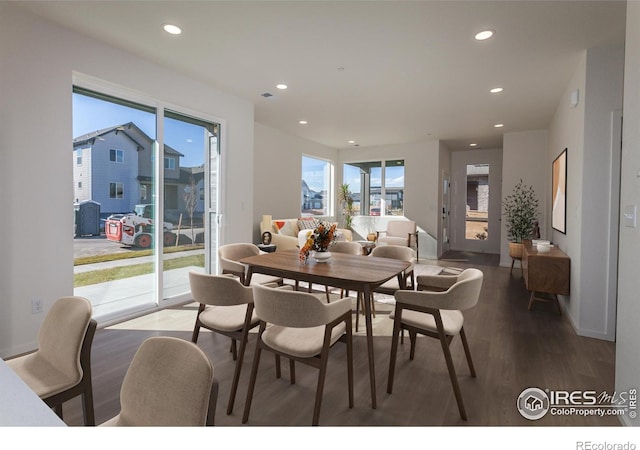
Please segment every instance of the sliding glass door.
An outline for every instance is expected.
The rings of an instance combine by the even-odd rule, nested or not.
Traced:
[[[89,298],[94,307],[94,315],[102,321],[113,321],[139,311],[157,307],[161,300],[178,301],[189,298],[188,271],[215,271],[218,236],[218,205],[219,143],[220,125],[169,109],[162,108],[160,102],[141,103],[75,86],[73,94],[73,172],[75,228],[74,293]]]

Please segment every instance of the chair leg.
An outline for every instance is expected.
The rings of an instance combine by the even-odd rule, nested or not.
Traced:
[[[234,339],[231,340],[231,345],[232,359],[235,361],[237,361],[237,347],[236,340]]]
[[[275,357],[276,375],[276,377],[277,379],[281,378],[281,369],[280,356],[276,354]]]
[[[372,317],[374,318],[376,317],[375,304],[374,297],[372,294],[371,299],[371,307]]]
[[[392,392],[397,354],[398,342],[401,329],[401,318],[402,308],[396,307],[392,337],[391,350],[390,354],[389,371],[388,378],[387,393],[391,394]]]
[[[260,344],[261,332],[258,336],[258,340],[256,343],[256,347],[249,383],[247,394],[242,421],[242,423],[247,423],[249,416],[252,399],[255,387],[260,359],[262,349]],[[279,358],[277,361],[279,362]],[[262,332],[262,325],[261,330]]]
[[[247,308],[247,311],[245,319],[245,324],[243,328],[240,344],[239,356],[235,366],[231,390],[230,392],[227,409],[227,415],[230,415],[233,411],[234,404],[241,371],[245,352],[248,341],[248,335],[251,313],[252,315],[253,308]]]
[[[414,360],[415,355],[415,351],[417,340],[417,333],[412,331],[409,331],[410,343],[411,343],[410,352],[410,360]]]
[[[441,318],[436,318],[436,321],[440,320],[439,327],[438,325],[441,344],[443,351],[449,374],[461,418],[466,421],[467,417],[455,369],[450,350],[448,341],[444,333],[442,326]]]
[[[290,359],[290,384],[295,384],[295,361],[292,359]]]
[[[460,334],[467,361],[470,371],[472,377],[476,377],[476,374],[472,360],[465,332],[463,326],[460,331]]]
[[[197,322],[196,325],[195,324],[194,329],[192,335],[191,342],[196,343],[198,343],[197,342],[199,335],[200,326]]]
[[[325,286],[325,291],[327,302],[328,303],[330,303],[330,295],[329,288],[326,284]]]
[[[90,383],[89,386],[85,387],[85,392],[81,395],[82,399],[83,416],[85,422],[85,426],[95,426],[95,418],[93,400],[93,396],[92,387]]]
[[[312,426],[318,426],[320,411],[321,409],[323,392],[326,376],[328,361],[329,346],[327,341],[322,351],[321,356],[319,369],[318,382],[316,391],[316,395],[312,422]]]
[[[353,369],[353,356],[352,333],[352,324],[350,318],[345,321],[346,328],[347,350],[347,358],[348,380],[349,402],[349,407],[353,409],[354,403],[354,388],[353,384],[354,380]]]
[[[359,323],[360,309],[360,303],[361,293],[359,292],[357,292],[356,303],[356,316],[355,331],[358,332]]]
[[[54,411],[58,417],[62,420],[63,420],[63,412],[62,403],[61,403],[54,406]]]

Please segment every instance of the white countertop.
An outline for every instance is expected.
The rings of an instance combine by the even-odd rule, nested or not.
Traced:
[[[0,427],[33,426],[66,426],[64,422],[42,401],[2,359],[0,359]]]

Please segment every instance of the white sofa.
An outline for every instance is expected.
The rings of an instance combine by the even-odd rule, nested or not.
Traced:
[[[260,224],[260,232],[261,234],[267,231],[272,234],[272,239],[271,243],[276,246],[276,251],[281,251],[295,249],[299,249],[299,234],[306,229],[312,230],[312,220],[319,220],[312,217],[307,217],[292,219],[274,219],[269,215],[264,215]],[[342,240],[353,241],[352,233],[350,230],[337,228],[338,240]]]

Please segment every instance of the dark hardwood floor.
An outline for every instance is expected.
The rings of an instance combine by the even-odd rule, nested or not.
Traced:
[[[374,337],[378,406],[375,410],[371,408],[365,337],[354,337],[355,407],[348,409],[345,345],[337,345],[332,350],[319,425],[332,426],[617,426],[621,423],[614,417],[554,416],[550,414],[535,422],[523,418],[516,409],[517,397],[527,387],[556,390],[589,390],[614,392],[615,343],[577,336],[566,317],[558,314],[552,304],[537,303],[532,311],[527,310],[529,296],[517,269],[511,274],[486,256],[473,256],[474,263],[485,275],[480,301],[474,309],[465,312],[465,326],[478,378],[470,377],[459,337],[453,341],[451,348],[468,416],[467,423],[460,419],[439,341],[428,338],[419,338],[415,360],[410,361],[408,340],[400,346],[393,394],[386,393],[391,337]],[[283,364],[283,378],[275,379],[274,358],[267,354],[262,359],[248,426],[308,426],[311,422],[318,370],[297,364],[295,386],[289,383],[287,364]],[[101,423],[118,413],[121,382],[133,355],[144,339],[154,335],[171,335],[190,340],[190,331],[144,331],[129,329],[101,329],[95,335],[92,359],[96,422]],[[220,384],[216,420],[218,426],[240,427],[256,335],[250,337],[233,415],[226,415],[226,406],[234,367],[228,339],[212,333],[201,333],[198,344],[209,356],[215,365],[215,375]],[[81,425],[82,418],[79,400],[73,400],[64,406],[65,420],[69,425]],[[439,262],[443,265],[470,266],[462,258],[452,258]]]

